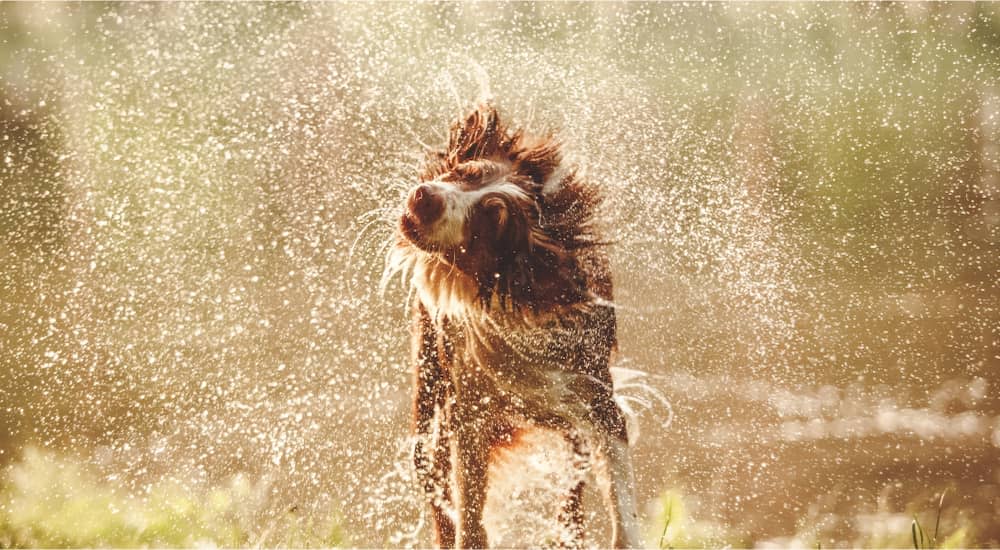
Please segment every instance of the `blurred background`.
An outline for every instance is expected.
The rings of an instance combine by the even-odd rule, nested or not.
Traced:
[[[397,282],[381,297],[376,289],[403,189],[415,178],[425,144],[442,145],[447,128],[489,85],[500,111],[517,125],[562,136],[567,154],[608,190],[602,221],[611,239],[620,322],[618,366],[647,372],[645,381],[669,400],[641,412],[635,456],[647,541],[651,546],[914,546],[915,518],[926,535],[916,546],[1000,546],[1000,4],[357,4],[4,3],[0,13],[0,546],[425,546],[431,543],[419,490],[410,476],[406,290]],[[531,491],[510,495],[494,524],[494,540],[509,545],[546,544],[545,526],[534,526],[554,502]],[[589,544],[604,544],[607,525],[591,491]]]

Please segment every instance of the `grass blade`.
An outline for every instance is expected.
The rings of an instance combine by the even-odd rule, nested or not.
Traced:
[[[664,546],[663,543],[672,518],[672,506],[673,502],[670,499],[666,512],[666,518],[664,527],[661,536],[659,540],[659,548],[663,550]]]
[[[935,523],[934,534],[932,540],[932,544],[935,549],[938,545],[938,540],[939,528],[944,499],[947,489],[945,489],[941,494],[939,501],[936,520]]]

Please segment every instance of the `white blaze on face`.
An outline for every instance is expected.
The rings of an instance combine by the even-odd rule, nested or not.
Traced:
[[[431,187],[442,197],[444,204],[444,209],[440,217],[425,234],[428,240],[445,247],[461,245],[464,241],[466,223],[473,208],[485,196],[489,194],[502,194],[512,197],[523,199],[527,198],[527,193],[517,185],[502,179],[473,190],[464,190],[453,184],[437,180],[424,184]]]

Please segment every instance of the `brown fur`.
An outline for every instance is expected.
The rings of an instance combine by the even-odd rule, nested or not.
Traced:
[[[491,458],[496,448],[515,446],[519,430],[544,428],[557,431],[571,442],[575,458],[571,467],[585,469],[592,451],[628,475],[612,479],[607,496],[616,528],[615,545],[634,544],[622,526],[634,521],[634,511],[622,510],[623,491],[630,491],[631,468],[619,450],[627,439],[625,420],[613,397],[608,358],[616,344],[615,312],[611,306],[612,284],[607,258],[593,222],[601,197],[596,187],[578,178],[574,170],[559,171],[562,160],[559,143],[551,137],[537,138],[506,128],[493,107],[483,105],[452,126],[447,148],[431,155],[401,219],[399,237],[386,272],[409,271],[416,294],[413,323],[415,468],[429,499],[439,547],[486,547],[487,541],[482,521]],[[463,216],[459,240],[443,244],[436,237],[436,215],[444,216],[445,193],[479,192],[478,199]],[[568,495],[559,520],[566,524],[567,546],[578,546],[582,535],[581,481]],[[560,173],[561,182],[546,181]],[[495,187],[497,181],[517,187]]]

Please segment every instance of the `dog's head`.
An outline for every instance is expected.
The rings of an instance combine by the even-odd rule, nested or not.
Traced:
[[[558,143],[551,137],[532,137],[504,126],[494,108],[485,104],[452,126],[447,149],[433,153],[417,182],[409,191],[399,223],[400,238],[394,253],[396,265],[403,256],[413,263],[413,282],[427,306],[452,311],[457,307],[443,307],[440,301],[474,302],[480,306],[537,309],[584,299],[586,283],[577,263],[576,251],[597,243],[591,231],[592,212],[599,201],[597,190],[580,182],[573,171],[563,166]],[[462,309],[473,303],[451,304]]]

